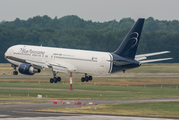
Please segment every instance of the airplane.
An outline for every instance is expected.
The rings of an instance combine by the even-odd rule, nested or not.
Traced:
[[[50,79],[50,83],[56,83],[61,81],[61,77],[57,77],[56,74],[59,72],[70,73],[74,72],[79,73],[83,73],[86,75],[80,79],[83,82],[87,82],[93,79],[91,75],[87,76],[89,74],[107,75],[121,71],[125,72],[126,70],[136,68],[140,66],[141,64],[146,63],[167,60],[173,59],[171,58],[156,59],[150,60],[145,60],[149,56],[163,54],[171,52],[169,51],[158,52],[146,54],[136,55],[136,53],[140,38],[143,26],[145,19],[143,18],[139,18],[131,29],[117,49],[117,50],[111,53],[107,52],[89,51],[85,50],[69,49],[49,47],[38,46],[24,45],[16,45],[9,48],[5,53],[5,59],[11,63],[15,71],[12,73],[17,76],[19,71],[22,74],[29,75],[33,75],[36,73],[40,73],[42,69],[48,69],[52,70],[53,74],[53,78]],[[19,67],[17,72],[16,68]]]

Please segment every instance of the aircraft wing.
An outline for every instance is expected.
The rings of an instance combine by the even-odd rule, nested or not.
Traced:
[[[76,67],[68,63],[64,62],[50,62],[49,65],[49,67],[51,67],[53,71],[60,72],[68,73],[68,71],[76,71]]]
[[[68,71],[75,71],[76,69],[73,65],[63,62],[47,62],[49,61],[43,62],[39,62],[29,61],[29,60],[26,62],[32,65],[37,68],[41,69],[45,69],[43,68],[47,69],[51,69],[56,72],[61,72],[68,73]]]
[[[135,58],[135,60],[139,61],[142,60],[147,59],[147,57],[152,56],[163,54],[168,53],[170,53],[170,51],[161,51],[163,52],[158,52],[145,54],[136,55]]]
[[[27,63],[28,63],[35,67],[35,68],[42,69],[48,69],[49,67],[47,66],[49,65],[44,62],[38,62],[29,60],[25,60],[26,62]]]
[[[60,72],[68,73],[68,71],[76,71],[76,67],[73,66],[73,65],[63,62],[56,62],[40,61],[41,62],[37,61],[39,62],[35,61],[22,59],[14,57],[9,57],[11,56],[7,57],[7,59],[10,59],[15,61],[24,63],[29,64],[30,64],[34,67],[40,69],[52,69],[53,71]]]

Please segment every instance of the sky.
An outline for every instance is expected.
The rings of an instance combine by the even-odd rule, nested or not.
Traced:
[[[40,15],[40,16],[47,15],[53,19],[56,15],[58,19],[59,18],[60,18],[67,15],[76,15],[85,20],[91,20],[97,22],[103,22],[107,21],[114,20],[120,21],[123,18],[127,18],[129,17],[135,20],[136,20],[140,17],[144,18],[153,17],[155,18],[153,19],[166,20],[179,20],[179,0],[0,0],[0,22],[3,20],[8,21],[12,21],[18,18],[23,19],[21,20],[26,20],[35,16]]]

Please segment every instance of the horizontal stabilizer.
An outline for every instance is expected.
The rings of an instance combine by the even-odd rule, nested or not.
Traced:
[[[138,61],[141,63],[147,63],[152,62],[161,61],[173,59],[174,58],[165,58],[161,59],[156,59],[150,60]]]
[[[152,56],[163,54],[168,53],[170,53],[170,51],[165,51],[161,52],[158,52],[145,54],[136,55],[135,57],[136,58],[134,59],[139,61],[140,60],[147,59],[147,57]]]

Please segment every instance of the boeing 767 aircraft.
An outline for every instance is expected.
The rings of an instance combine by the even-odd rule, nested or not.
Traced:
[[[54,77],[50,79],[50,83],[57,83],[57,81],[61,81],[61,77],[57,77],[56,75],[58,72],[62,72],[66,73],[71,72],[83,73],[86,75],[80,79],[82,82],[92,80],[92,76],[88,76],[88,74],[101,74],[106,75],[117,72],[121,71],[125,72],[126,70],[139,67],[143,63],[159,61],[172,59],[173,58],[168,58],[149,60],[143,60],[150,56],[167,53],[170,51],[166,51],[146,54],[136,55],[136,53],[140,38],[144,22],[144,18],[139,18],[124,39],[120,45],[117,50],[112,53],[108,52],[102,52],[82,50],[70,49],[59,48],[47,47],[38,46],[22,45],[16,45],[9,48],[8,49],[5,54],[5,58],[11,63],[15,70],[13,73],[15,75],[19,74],[16,70],[18,66],[18,71],[22,74],[29,75],[33,75],[36,73],[40,73],[42,69],[48,69],[52,70]]]

